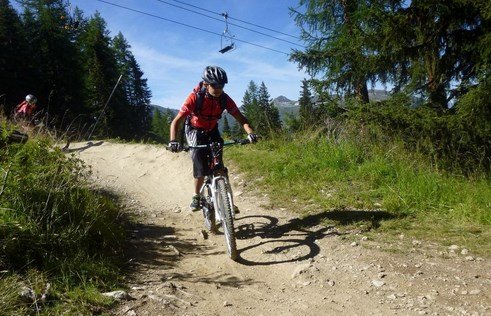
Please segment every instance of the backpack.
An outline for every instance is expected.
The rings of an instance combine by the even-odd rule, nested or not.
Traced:
[[[202,86],[198,92],[196,94],[197,97],[195,109],[193,113],[198,116],[199,116],[201,115],[201,111],[206,93],[206,87]],[[227,93],[223,92],[220,97],[220,105],[222,113],[226,109],[227,101]],[[221,114],[218,118],[219,119],[221,118]]]

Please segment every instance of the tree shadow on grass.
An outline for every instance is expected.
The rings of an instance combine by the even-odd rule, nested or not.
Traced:
[[[379,228],[382,221],[390,220],[395,219],[400,217],[385,211],[377,210],[361,210],[342,209],[336,210],[326,211],[320,214],[321,216],[317,219],[319,223],[324,222],[328,220],[337,222],[336,224],[344,226],[355,225],[359,223],[366,223],[370,224],[370,228]]]
[[[309,215],[301,218],[290,219],[286,224],[281,224],[277,218],[268,215],[250,216],[241,217],[236,219],[237,229],[237,239],[252,239],[258,237],[262,239],[261,241],[241,249],[239,249],[239,262],[245,265],[268,265],[299,261],[313,258],[320,253],[320,249],[316,241],[323,238],[341,235],[347,233],[340,233],[335,226],[324,224],[334,221],[336,225],[351,225],[359,223],[369,223],[370,227],[375,228],[379,227],[382,221],[396,218],[394,215],[384,211],[358,210],[332,210]],[[262,255],[253,260],[248,258],[247,253],[255,249],[262,249]],[[296,255],[291,255],[293,251]]]

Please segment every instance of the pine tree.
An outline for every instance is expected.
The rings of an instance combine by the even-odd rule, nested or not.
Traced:
[[[107,102],[119,78],[118,67],[114,51],[111,47],[111,39],[106,28],[106,23],[97,11],[95,16],[89,19],[86,32],[81,37],[80,42],[82,46],[84,64],[86,75],[86,81],[85,85],[87,98],[87,107],[90,113],[94,113],[98,119],[95,132],[101,134],[112,136],[130,137],[126,129],[130,112],[130,108],[125,96],[123,87],[120,84],[116,89],[109,103]]]
[[[130,49],[131,47],[120,32],[113,40],[113,47],[115,51],[116,59],[120,73],[123,74],[122,88],[126,96],[126,100],[130,106],[127,119],[129,120],[128,133],[130,137],[140,137],[146,134],[149,130],[151,126],[150,109],[149,105],[150,101],[151,93],[147,85],[147,79],[143,79],[143,73],[140,67]]]
[[[299,112],[299,116],[300,124],[305,128],[311,127],[315,122],[316,118],[312,101],[312,97],[309,89],[308,82],[305,78],[302,82],[302,90],[300,94],[299,104],[300,106]]]
[[[42,0],[26,0],[22,2],[25,7],[24,16],[24,27],[28,44],[27,49],[27,58],[26,63],[28,68],[26,77],[29,78],[28,87],[29,91],[38,97],[40,107],[53,119],[59,124],[67,124],[79,114],[83,102],[82,77],[79,54],[70,31],[65,28],[65,22],[63,18],[68,15],[65,2],[61,0],[46,1]]]
[[[356,0],[352,1],[338,0],[301,0],[299,9],[291,9],[297,23],[302,29],[302,37],[308,46],[304,51],[296,50],[291,58],[320,80],[316,81],[318,95],[327,94],[336,91],[343,95],[355,95],[360,101],[368,102],[367,83],[381,82],[393,85],[395,92],[404,91],[412,95],[423,96],[429,106],[441,111],[447,108],[450,100],[460,97],[483,78],[482,74],[489,74],[489,26],[491,22],[488,0],[464,1],[457,0],[409,1],[402,0],[370,1]]]
[[[167,109],[162,112],[158,109],[154,109],[151,121],[151,132],[155,135],[158,142],[163,143],[169,143],[169,138],[170,124],[174,115],[172,111]]]
[[[292,60],[298,62],[301,67],[305,67],[309,74],[318,77],[323,76],[322,81],[317,81],[319,93],[329,92],[333,90],[349,96],[353,95],[359,100],[366,103],[369,101],[367,85],[367,81],[374,79],[373,61],[369,55],[371,52],[367,38],[363,34],[370,33],[371,24],[365,21],[368,3],[364,1],[326,0],[301,0],[300,5],[306,12],[291,9],[297,23],[302,29],[302,37],[307,44],[306,51],[296,50],[292,55]]]
[[[281,122],[278,109],[274,106],[273,101],[270,97],[268,90],[263,81],[259,87],[258,94],[259,120],[257,129],[259,134],[270,135],[280,130],[281,128]]]
[[[254,81],[250,81],[247,89],[244,95],[242,103],[242,110],[257,133],[265,136],[275,132],[281,129],[281,122],[278,109],[275,107],[264,82],[258,87]]]
[[[222,134],[224,138],[231,138],[231,130],[227,117],[227,115],[224,115],[223,118],[223,127]]]
[[[235,124],[232,124],[231,127],[231,138],[235,139],[238,138],[242,138],[243,134],[243,130],[239,124],[235,122]]]
[[[241,109],[244,114],[248,119],[253,126],[256,126],[259,121],[258,114],[258,89],[257,85],[254,81],[250,81],[243,97]]]
[[[23,32],[20,18],[10,4],[8,0],[0,0],[0,105],[5,105],[4,109],[7,115],[11,113],[13,106],[26,94],[25,78],[26,72],[25,61],[27,56],[24,55],[25,49],[27,45]]]

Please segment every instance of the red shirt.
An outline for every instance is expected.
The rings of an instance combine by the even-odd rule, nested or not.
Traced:
[[[15,113],[18,114],[30,116],[36,107],[36,105],[34,104],[30,104],[26,101],[24,101],[18,105],[17,106],[15,110]]]
[[[211,131],[218,123],[219,118],[222,113],[221,102],[220,97],[214,97],[207,93],[205,94],[201,110],[198,116],[194,112],[196,105],[197,97],[196,93],[201,88],[198,86],[185,100],[179,112],[184,116],[190,115],[190,123],[193,127],[205,130],[206,131]],[[226,109],[229,114],[233,116],[240,111],[234,101],[226,94],[227,101],[226,104]]]

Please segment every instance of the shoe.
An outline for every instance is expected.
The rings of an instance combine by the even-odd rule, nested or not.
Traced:
[[[200,209],[200,195],[194,195],[192,199],[192,201],[190,205],[190,210],[193,212],[199,211]]]

